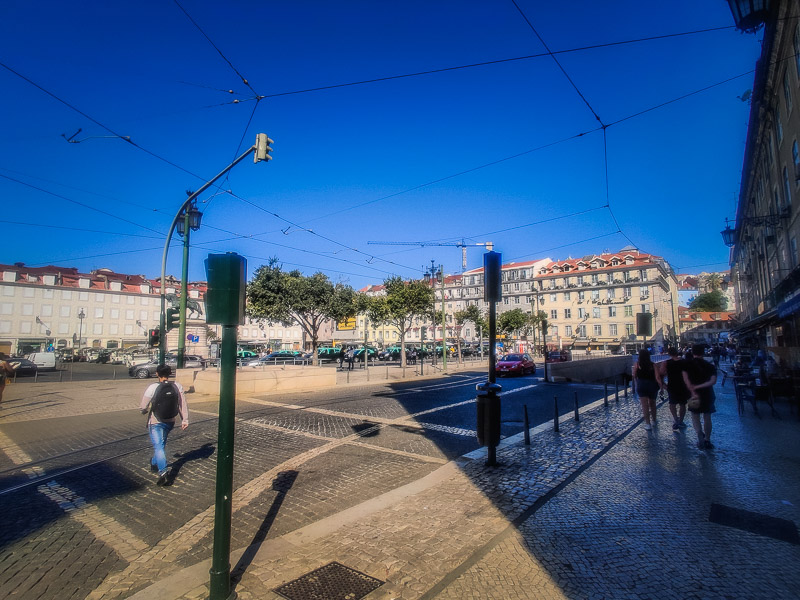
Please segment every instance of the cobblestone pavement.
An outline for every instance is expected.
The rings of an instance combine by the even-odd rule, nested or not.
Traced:
[[[335,410],[296,399],[251,399],[237,421],[237,464],[231,558],[239,599],[279,598],[275,588],[334,561],[386,582],[366,598],[406,599],[517,598],[795,598],[800,587],[800,545],[770,537],[768,517],[783,519],[776,528],[784,533],[800,522],[800,424],[784,405],[778,406],[782,419],[738,415],[731,393],[717,384],[719,412],[714,416],[714,451],[697,451],[691,428],[674,434],[666,406],[659,407],[660,424],[650,433],[641,428],[639,404],[633,396],[582,409],[580,423],[565,415],[556,434],[551,423],[535,428],[528,447],[517,437],[505,440],[498,452],[499,468],[485,468],[481,451],[464,454],[452,440],[464,439],[463,452],[474,448],[473,431],[436,422],[441,413],[409,415],[417,408],[413,386],[392,393],[408,395],[401,407],[378,397],[366,408],[339,391],[332,392]],[[187,473],[174,488],[155,488],[144,460],[136,453],[98,468],[87,481],[61,476],[25,497],[31,510],[15,512],[14,539],[0,534],[0,588],[19,598],[158,599],[196,600],[208,597],[214,460],[202,454],[199,438],[215,439],[210,427],[187,445],[179,433],[169,443]],[[20,466],[20,478],[37,478],[37,467],[24,467],[37,451],[1,436],[4,462]],[[709,521],[712,505],[742,510],[738,528]],[[214,417],[214,406],[193,401],[194,420]],[[77,432],[94,427],[88,415],[65,425]],[[9,514],[15,494],[0,496],[0,509]],[[443,453],[434,436],[449,436],[449,450]],[[59,537],[49,536],[47,525],[59,521]],[[111,421],[115,433],[124,432],[124,422]],[[47,415],[67,409],[46,405]],[[342,468],[357,461],[364,469]],[[475,386],[465,373],[465,386]]]
[[[717,385],[718,411],[714,416],[714,450],[697,451],[692,428],[674,433],[666,404],[659,407],[659,422],[652,433],[642,428],[639,407],[633,396],[584,413],[579,423],[564,417],[558,434],[549,426],[539,427],[528,447],[515,440],[498,450],[499,469],[486,469],[481,458],[451,462],[426,478],[431,485],[390,493],[377,508],[371,503],[339,516],[336,524],[319,523],[260,546],[236,588],[239,598],[278,598],[275,588],[334,560],[385,582],[367,598],[510,599],[676,598],[717,599],[798,598],[800,575],[794,566],[800,561],[800,545],[771,538],[763,526],[747,524],[753,531],[709,521],[712,504],[784,520],[778,528],[793,529],[800,520],[800,423],[780,405],[781,419],[738,414],[731,392]],[[199,577],[150,588],[168,597],[189,600],[208,597],[206,585]]]

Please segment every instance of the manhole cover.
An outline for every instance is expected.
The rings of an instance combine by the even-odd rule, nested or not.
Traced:
[[[794,544],[800,544],[800,538],[795,522],[762,514],[712,503],[709,518],[710,522],[731,527]]]
[[[275,589],[275,592],[290,600],[359,600],[385,583],[383,582],[336,562],[332,562]]]

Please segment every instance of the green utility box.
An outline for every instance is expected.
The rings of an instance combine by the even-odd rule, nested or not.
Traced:
[[[208,287],[206,295],[206,320],[208,324],[217,324],[225,326],[236,326],[244,323],[246,290],[245,280],[246,270],[246,259],[235,253],[210,254],[205,262]]]

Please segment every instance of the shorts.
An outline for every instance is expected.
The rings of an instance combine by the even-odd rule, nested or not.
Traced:
[[[701,399],[700,408],[696,410],[689,409],[690,412],[698,414],[711,414],[716,412],[715,405],[715,395],[701,395],[700,398]]]
[[[648,398],[655,399],[658,393],[659,387],[656,381],[648,379],[637,379],[637,388],[638,394],[641,398],[643,396]]]
[[[669,404],[685,404],[688,402],[689,396],[686,392],[680,393],[682,392],[674,392],[668,389],[669,399]]]

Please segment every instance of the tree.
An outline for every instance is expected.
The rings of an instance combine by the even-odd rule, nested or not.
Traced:
[[[725,311],[727,308],[727,300],[720,290],[714,290],[714,291],[698,295],[689,305],[689,309],[695,311],[710,312]]]
[[[704,287],[707,292],[712,292],[720,289],[722,285],[723,279],[719,273],[710,273],[702,278]]]
[[[498,332],[513,336],[518,338],[523,330],[526,330],[530,324],[529,315],[520,309],[514,309],[501,313],[497,318],[497,326]]]
[[[387,295],[374,297],[360,296],[358,303],[372,322],[379,323],[384,323],[394,326],[398,331],[400,337],[401,355],[401,366],[406,367],[405,342],[406,332],[411,328],[414,317],[427,316],[432,312],[434,303],[434,294],[429,285],[421,281],[405,281],[399,277],[390,277],[383,282]]]
[[[529,322],[535,331],[539,329],[542,343],[543,351],[546,357],[546,337],[549,325],[546,312],[541,310],[536,313],[529,315]]]
[[[277,322],[287,326],[298,323],[311,340],[314,365],[318,364],[317,352],[320,329],[324,322],[330,320],[337,322],[356,315],[355,293],[351,287],[340,283],[333,284],[326,275],[320,272],[306,277],[296,270],[287,273],[283,271],[276,258],[271,258],[267,265],[260,266],[247,288],[247,316],[256,319],[263,319],[271,323]]]

